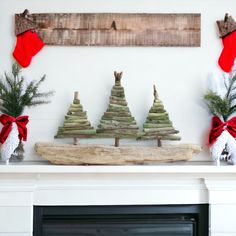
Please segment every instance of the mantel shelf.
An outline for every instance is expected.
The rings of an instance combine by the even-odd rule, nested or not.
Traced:
[[[88,166],[75,166],[53,165],[49,164],[46,162],[29,162],[25,161],[20,163],[11,163],[8,165],[2,162],[0,164],[0,174],[13,174],[40,173],[51,174],[49,173],[62,174],[201,174],[206,175],[211,174],[232,175],[236,174],[236,166],[226,165],[217,166],[212,162],[187,162],[173,163],[153,165],[136,165],[114,166],[96,166],[92,165]]]

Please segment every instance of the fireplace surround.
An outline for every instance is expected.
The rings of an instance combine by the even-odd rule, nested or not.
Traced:
[[[6,166],[0,163],[0,236],[33,236],[34,207],[59,207],[63,206],[68,207],[110,207],[114,206],[119,207],[132,207],[178,205],[196,205],[209,204],[209,225],[208,232],[210,236],[236,236],[236,230],[235,220],[236,216],[236,171],[235,166],[215,166],[211,163],[183,163],[163,165],[139,166],[57,166],[39,163],[29,163],[25,162],[21,164]]]

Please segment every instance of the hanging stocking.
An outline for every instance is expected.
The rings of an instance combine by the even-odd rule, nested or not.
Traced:
[[[30,19],[29,18],[29,14],[28,10],[25,10],[23,14],[19,15],[16,15],[16,20],[15,18],[16,25],[16,29],[15,31],[17,39],[15,48],[13,54],[14,57],[19,64],[23,67],[28,67],[30,64],[33,57],[42,49],[44,45],[43,41],[42,41],[34,30],[36,28],[36,24]]]
[[[234,64],[234,61],[236,57],[236,23],[232,17],[227,15],[226,13],[224,21],[217,21],[218,26],[220,34],[222,38],[223,45],[223,49],[221,53],[219,58],[218,63],[222,70],[228,73],[231,72],[232,68]]]
[[[232,71],[231,70],[234,64],[234,61],[236,57],[236,31],[233,32],[223,38],[222,39],[223,43],[223,47],[224,47],[219,58],[218,63],[222,70],[228,73]]]
[[[17,35],[17,42],[14,50],[13,55],[17,62],[23,67],[28,67],[30,64],[33,56],[34,56],[42,49],[44,45],[43,41],[39,38],[36,32],[31,31],[27,31],[19,35]]]

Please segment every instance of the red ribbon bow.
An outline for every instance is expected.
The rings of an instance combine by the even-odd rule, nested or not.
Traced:
[[[19,140],[22,140],[22,138],[25,142],[27,139],[27,128],[26,126],[29,120],[28,121],[28,116],[20,116],[16,118],[10,116],[5,114],[2,114],[0,117],[0,121],[3,125],[3,127],[0,134],[0,143],[4,143],[8,136],[11,131],[12,127],[12,123],[15,122],[17,126],[19,134]]]
[[[221,134],[224,130],[227,130],[235,139],[236,137],[236,117],[234,117],[229,120],[225,122],[222,122],[219,117],[215,116],[213,117],[212,118],[211,129],[209,135],[209,143],[210,145],[214,143],[216,140]]]

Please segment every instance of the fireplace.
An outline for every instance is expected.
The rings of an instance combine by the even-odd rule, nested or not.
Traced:
[[[208,204],[198,204],[194,205],[158,205],[124,206],[34,206],[34,227],[33,236],[73,236],[75,235],[82,236],[152,236],[156,235],[161,236],[208,236]]]
[[[60,236],[64,235],[71,236],[67,233],[62,232],[62,228],[66,225],[65,230],[73,231],[79,229],[78,223],[82,224],[84,228],[89,228],[92,232],[89,236],[96,234],[102,236],[112,229],[108,227],[113,224],[112,231],[119,232],[119,236],[130,235],[147,236],[151,235],[154,229],[154,236],[161,235],[158,231],[165,229],[170,230],[169,235],[173,236],[184,230],[186,230],[178,235],[195,235],[228,236],[236,235],[236,226],[235,222],[236,212],[236,173],[235,166],[219,166],[205,165],[183,165],[177,164],[153,166],[71,166],[35,165],[25,164],[18,165],[0,166],[0,236],[29,236],[38,235],[43,236],[42,232],[46,231],[47,235],[53,235],[50,230],[59,229],[60,233],[53,234]],[[83,236],[82,232],[74,235]],[[135,228],[141,232],[135,233]]]

